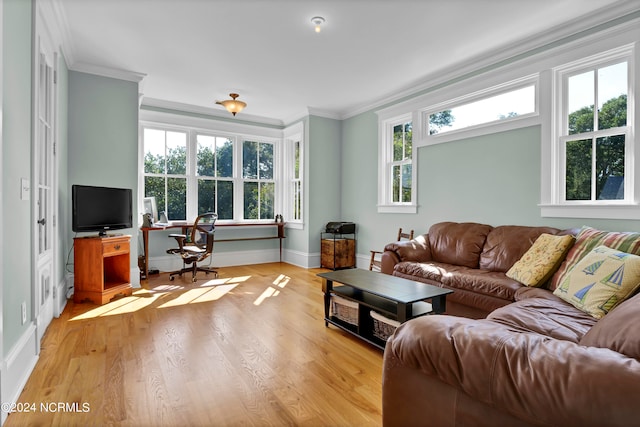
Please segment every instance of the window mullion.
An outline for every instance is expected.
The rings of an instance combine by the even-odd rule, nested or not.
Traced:
[[[593,135],[592,139],[592,143],[591,174],[591,201],[595,201],[597,198],[597,184],[596,167],[597,161],[596,157],[597,151],[596,153],[597,145],[597,137]],[[595,113],[594,116],[595,118]]]

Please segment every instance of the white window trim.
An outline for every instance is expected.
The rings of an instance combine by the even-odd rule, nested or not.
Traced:
[[[414,120],[416,114],[410,113],[406,113],[399,115],[387,115],[386,112],[379,112],[378,151],[378,206],[377,204],[378,213],[417,213],[417,207],[416,203],[417,197],[417,151],[415,146],[416,134],[416,124]],[[393,127],[400,123],[404,123],[412,121],[412,158],[411,162],[412,166],[412,189],[411,202],[397,203],[392,203],[391,178],[391,171],[389,166],[392,161],[393,149]]]
[[[543,217],[594,218],[598,219],[640,219],[640,184],[637,180],[640,176],[640,152],[635,130],[640,124],[638,103],[640,98],[633,93],[640,88],[640,78],[637,74],[637,68],[640,63],[639,41],[612,46],[613,40],[606,48],[594,49],[584,45],[579,51],[582,55],[577,59],[554,68],[548,72],[547,83],[551,97],[549,101],[552,106],[550,114],[548,131],[543,134],[541,213]],[[628,118],[626,137],[625,172],[625,200],[593,201],[564,201],[564,153],[562,149],[561,138],[565,121],[564,104],[564,76],[582,68],[614,62],[619,60],[627,60],[629,65]],[[545,135],[549,136],[545,145]]]
[[[284,129],[283,134],[284,143],[283,146],[283,167],[278,170],[283,176],[279,181],[283,187],[281,191],[284,200],[282,213],[285,219],[287,228],[298,229],[303,229],[305,212],[304,197],[305,193],[304,168],[304,125],[301,121]],[[295,158],[294,147],[295,142],[299,142],[299,158],[300,156],[299,170],[301,186],[300,190],[301,194],[300,220],[294,220],[292,204],[294,196],[292,189],[290,185],[294,175],[294,163]]]

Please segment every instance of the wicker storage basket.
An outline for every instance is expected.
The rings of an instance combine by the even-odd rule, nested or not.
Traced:
[[[372,310],[369,312],[373,319],[373,335],[378,338],[386,342],[391,335],[400,324],[398,321],[388,318]]]
[[[353,325],[358,325],[358,303],[340,297],[332,294],[331,297],[331,315],[343,321]]]

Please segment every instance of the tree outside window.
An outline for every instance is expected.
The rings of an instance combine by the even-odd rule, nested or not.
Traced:
[[[392,197],[391,199],[393,203],[409,203],[412,199],[412,122],[407,122],[393,126],[393,155],[391,164],[392,190]]]
[[[274,175],[274,145],[270,143],[251,141],[244,141],[242,146],[243,164],[242,168],[243,172],[244,208],[244,219],[274,219],[275,186]]]
[[[198,196],[198,215],[208,212],[216,212],[219,219],[233,219],[233,140],[229,138],[198,134],[197,139],[196,169]]]
[[[155,197],[158,210],[166,213],[168,220],[186,220],[186,191],[187,187],[186,170],[187,160],[186,156],[187,136],[186,132],[169,131],[145,128],[143,133],[144,141],[144,175],[145,197]]]

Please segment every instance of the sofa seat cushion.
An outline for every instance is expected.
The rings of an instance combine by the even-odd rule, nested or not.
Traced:
[[[423,279],[427,279],[430,283],[442,283],[442,279],[448,272],[457,269],[465,268],[464,267],[438,262],[421,262],[423,263],[407,261],[409,262],[401,262],[395,265],[394,270],[394,275],[398,274],[404,277],[413,276],[413,280],[424,281]]]
[[[517,281],[509,278],[503,272],[495,272],[436,262],[423,263],[403,262],[395,266],[394,275],[430,283],[438,282],[452,289],[461,289],[510,301],[515,301],[515,294],[523,285]]]
[[[452,270],[443,276],[442,281],[443,284],[454,289],[462,289],[488,296],[490,296],[510,301],[515,301],[515,294],[523,285],[517,281],[509,278],[503,272],[499,272],[474,269],[461,268]]]
[[[578,343],[583,337],[596,323],[596,319],[548,292],[551,298],[530,298],[522,300],[498,309],[488,315],[486,319],[502,324],[520,332],[529,332],[536,333],[556,339]]]

